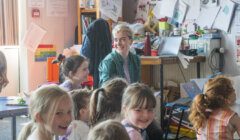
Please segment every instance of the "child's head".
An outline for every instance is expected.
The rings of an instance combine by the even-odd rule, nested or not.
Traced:
[[[2,89],[2,88],[6,86],[9,82],[7,76],[7,64],[5,56],[3,53],[3,52],[0,51],[0,93]]]
[[[133,34],[130,28],[130,27],[125,24],[119,24],[115,26],[112,32],[114,39],[114,47],[117,49],[115,50],[121,54],[124,54],[129,52],[130,47],[132,43],[132,38]]]
[[[31,117],[39,129],[46,133],[47,136],[49,134],[64,135],[68,127],[72,120],[72,101],[68,93],[63,90],[56,85],[47,85],[39,88],[31,94],[29,108],[29,112],[31,115]]]
[[[120,122],[112,120],[107,120],[100,123],[91,129],[88,136],[88,140],[130,140],[130,139],[126,130]]]
[[[74,108],[73,107],[74,111],[73,109],[74,119],[77,120],[81,120],[85,122],[88,122],[89,120],[89,105],[90,97],[91,93],[88,90],[84,89],[76,89],[78,90],[74,90],[70,92],[70,93],[72,97]]]
[[[101,120],[104,120],[108,118],[116,117],[116,115],[120,114],[121,110],[121,101],[122,95],[124,91],[128,84],[125,79],[121,78],[113,78],[103,84],[102,88],[96,89],[93,93],[90,100],[90,116],[91,124],[94,125]]]
[[[205,125],[204,124],[205,120],[209,118],[208,117],[212,110],[216,110],[216,109],[228,107],[235,102],[236,98],[236,96],[234,88],[233,89],[232,83],[230,79],[222,75],[221,75],[209,80],[208,81],[204,87],[204,94],[200,94],[195,97],[191,106],[191,111],[189,117],[189,119],[193,124],[196,129],[198,129]]]
[[[89,72],[88,68],[89,64],[88,60],[84,57],[79,55],[74,55],[64,59],[64,60],[62,64],[62,71],[65,76],[66,77],[72,81],[78,83],[84,82],[86,80],[89,73]]]
[[[122,110],[124,114],[126,120],[130,123],[136,127],[141,128],[139,129],[144,129],[153,121],[154,117],[154,109],[156,105],[156,100],[151,90],[147,85],[139,83],[136,83],[129,85],[125,91],[122,98]]]

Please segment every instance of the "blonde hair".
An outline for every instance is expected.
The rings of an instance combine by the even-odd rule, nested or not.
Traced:
[[[130,85],[129,85],[125,91],[122,98],[122,108],[125,107],[130,108],[128,109],[141,108],[150,109],[155,108],[156,104],[156,100],[154,96],[152,91],[151,90],[147,85],[140,83],[134,83]]]
[[[2,88],[6,86],[8,83],[7,74],[6,76],[7,69],[7,65],[6,58],[3,52],[0,51],[0,93],[2,89]]]
[[[115,37],[116,34],[120,32],[122,32],[126,33],[129,38],[132,39],[133,33],[129,26],[125,24],[119,24],[115,26],[112,32],[113,37]]]
[[[91,129],[88,136],[88,140],[130,140],[130,139],[126,130],[122,124],[120,122],[112,120],[107,120],[100,123]]]
[[[221,108],[228,107],[229,105],[226,101],[228,98],[229,100],[230,95],[235,93],[235,91],[232,85],[232,81],[228,78],[222,75],[221,75],[209,80],[208,81],[204,87],[204,94],[200,94],[195,97],[191,106],[190,111],[189,119],[193,126],[196,130],[199,130],[200,128],[205,126],[206,121],[211,113],[211,110],[215,110]]]
[[[45,85],[39,88],[32,93],[30,99],[29,108],[29,112],[31,116],[32,121],[21,130],[18,140],[22,140],[25,138],[27,138],[36,127],[40,127],[43,134],[47,136],[47,137],[51,137],[52,136],[51,132],[50,132],[44,128],[42,127],[44,126],[37,125],[36,118],[36,114],[39,113],[39,114],[46,124],[50,124],[52,123],[57,110],[56,110],[59,104],[62,100],[67,98],[71,101],[72,101],[70,97],[67,92],[63,90],[56,85],[55,85],[51,84],[53,85]]]

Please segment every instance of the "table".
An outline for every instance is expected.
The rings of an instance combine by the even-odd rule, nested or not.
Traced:
[[[0,118],[12,117],[12,140],[16,140],[16,116],[23,115],[27,115],[28,113],[28,106],[10,106],[6,105],[8,101],[14,100],[14,97],[0,97]]]
[[[161,112],[160,116],[161,126],[163,123],[164,116],[163,110],[164,112],[163,94],[164,78],[163,69],[164,65],[171,64],[176,64],[180,63],[180,59],[179,61],[178,57],[169,57],[151,56],[141,56],[141,65],[147,65],[151,66],[154,65],[159,65],[160,67],[160,97],[161,95],[160,102],[160,106],[161,104],[160,111]],[[194,58],[190,60],[190,63],[196,63],[197,69],[197,78],[200,78],[200,64],[201,62],[205,62],[205,56],[194,56]]]

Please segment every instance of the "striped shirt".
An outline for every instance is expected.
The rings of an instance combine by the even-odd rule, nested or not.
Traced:
[[[222,110],[217,110],[213,112],[212,113],[208,119],[205,126],[198,131],[197,138],[199,140],[233,140],[233,136],[235,131],[236,131],[233,126],[229,123],[229,121],[234,115],[236,113],[229,109],[224,109]]]

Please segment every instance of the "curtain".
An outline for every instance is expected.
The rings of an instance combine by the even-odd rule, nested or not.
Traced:
[[[18,0],[0,0],[0,46],[7,45],[18,45],[19,40],[18,33],[19,32],[18,29],[18,6],[17,4]]]

